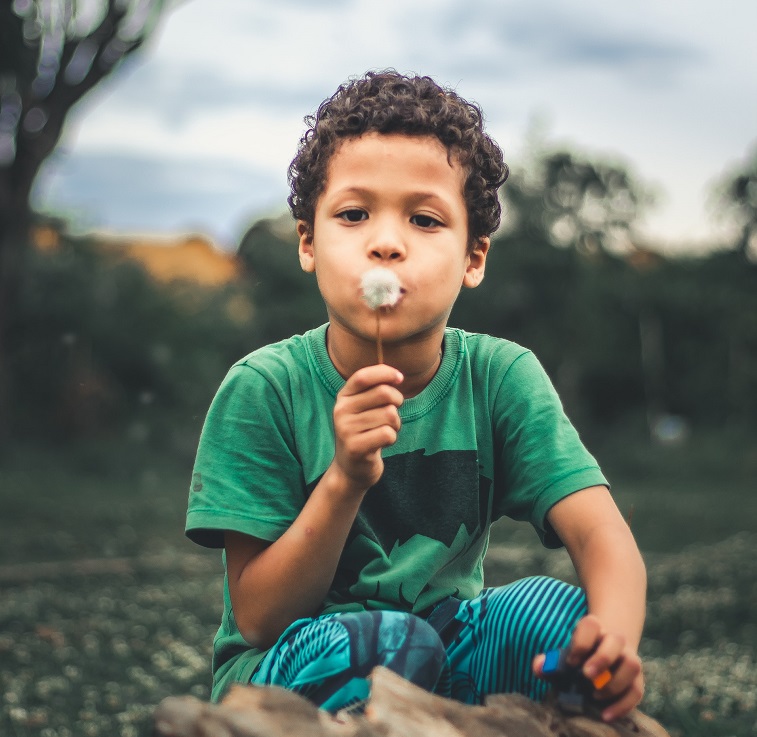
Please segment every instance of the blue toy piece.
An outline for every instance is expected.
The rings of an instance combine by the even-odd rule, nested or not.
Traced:
[[[557,703],[564,711],[575,714],[585,714],[592,706],[596,708],[597,702],[593,695],[595,690],[601,688],[611,677],[609,671],[605,671],[592,681],[585,677],[579,667],[568,665],[567,660],[568,649],[551,650],[546,653],[542,673],[554,686]]]

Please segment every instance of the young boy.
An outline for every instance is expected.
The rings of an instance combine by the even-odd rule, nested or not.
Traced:
[[[610,669],[611,679],[597,690],[607,721],[623,715],[641,701],[643,682],[637,650],[645,611],[645,571],[639,552],[594,459],[582,446],[541,366],[529,351],[508,341],[449,328],[446,323],[461,287],[476,287],[483,278],[491,234],[499,224],[498,190],[508,175],[500,149],[484,132],[480,109],[428,79],[382,71],[345,84],[312,117],[290,169],[290,206],[298,224],[300,267],[315,274],[327,309],[329,324],[252,353],[232,367],[210,407],[198,449],[187,518],[187,535],[198,544],[225,549],[224,615],[213,649],[214,700],[233,682],[279,685],[298,691],[330,711],[361,703],[367,696],[369,671],[380,663],[429,690],[477,704],[489,693],[515,691],[541,699],[549,686],[540,677],[546,650],[569,646],[569,661],[592,679]],[[482,564],[491,523],[503,515],[530,521],[547,547],[567,546],[582,588],[544,577],[529,578],[500,588],[483,588]],[[393,271],[401,286],[400,302],[380,313],[384,361],[377,364],[377,318],[361,295],[361,275],[378,265]]]

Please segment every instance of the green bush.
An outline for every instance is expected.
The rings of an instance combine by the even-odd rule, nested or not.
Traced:
[[[14,436],[63,440],[113,433],[151,434],[157,443],[162,438],[148,426],[165,420],[198,424],[228,366],[255,346],[250,321],[251,308],[244,283],[211,289],[185,283],[158,284],[135,261],[119,260],[86,240],[66,239],[56,252],[30,252],[25,276],[10,327],[9,348],[12,387]]]

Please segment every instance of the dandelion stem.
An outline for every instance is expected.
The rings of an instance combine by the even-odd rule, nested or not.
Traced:
[[[381,334],[381,326],[380,317],[381,307],[376,310],[376,329],[377,351],[378,364],[383,364],[383,350]]]

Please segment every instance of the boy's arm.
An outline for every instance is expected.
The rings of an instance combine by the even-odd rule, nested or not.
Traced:
[[[398,409],[404,399],[397,387],[403,377],[397,370],[385,365],[365,367],[352,375],[337,396],[334,412],[335,457],[291,526],[279,539],[271,543],[236,532],[225,532],[225,542],[229,587],[236,623],[243,637],[262,650],[273,645],[285,628],[298,618],[315,615],[332,583],[342,551],[364,495],[380,478],[383,471],[382,448],[392,445],[396,440],[400,425]]]
[[[645,566],[631,532],[605,486],[598,486],[585,489],[570,495],[553,506],[546,517],[565,545],[576,569],[581,584],[587,594],[589,614],[576,626],[570,646],[569,663],[573,665],[583,664],[583,672],[590,680],[609,669],[613,677],[598,693],[598,698],[611,700],[602,716],[608,721],[620,717],[639,703],[643,694],[643,678],[638,651],[645,615],[646,585]],[[541,669],[542,659],[538,657],[535,667],[538,673]]]

